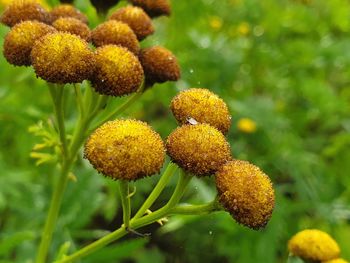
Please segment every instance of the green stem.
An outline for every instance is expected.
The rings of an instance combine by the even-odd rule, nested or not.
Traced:
[[[177,185],[173,194],[169,201],[165,206],[158,210],[152,213],[141,218],[130,220],[130,228],[135,230],[143,226],[148,225],[157,221],[165,217],[174,207],[178,203],[182,196],[187,186],[191,179],[191,176],[186,175],[184,172],[181,172]],[[115,231],[79,250],[73,254],[61,260],[55,263],[70,263],[82,258],[111,243],[117,240],[127,234],[127,231],[123,226]]]
[[[68,163],[65,163],[63,167],[52,197],[48,214],[45,224],[40,243],[36,260],[35,263],[45,263],[46,259],[51,242],[53,233],[56,223],[63,196],[68,180],[68,176],[70,169],[72,165],[72,161]]]
[[[133,218],[133,220],[139,218],[145,214],[145,213],[152,205],[159,196],[171,178],[178,168],[176,164],[170,162],[167,167],[157,184],[151,193],[138,211]]]
[[[173,208],[170,212],[172,214],[192,215],[198,215],[210,213],[212,212],[221,210],[219,203],[218,205],[217,199],[216,199],[211,202],[205,204],[197,205],[180,205]]]
[[[78,84],[74,84],[74,88],[76,99],[78,105],[79,111],[81,116],[84,116],[85,114],[85,110],[83,102],[83,98],[82,94],[81,89]]]
[[[130,202],[129,189],[129,185],[128,181],[122,180],[120,180],[119,183],[119,188],[120,192],[121,200],[123,211],[123,220],[124,226],[127,230],[128,229],[130,224],[131,210]]]
[[[64,85],[49,85],[49,90],[53,101],[54,107],[54,111],[58,128],[58,131],[62,148],[63,156],[67,155],[68,150],[66,137],[64,119]]]

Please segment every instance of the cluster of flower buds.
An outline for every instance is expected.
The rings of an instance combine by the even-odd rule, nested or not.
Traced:
[[[177,81],[180,77],[180,69],[176,57],[168,50],[163,47],[157,46],[141,49],[139,42],[155,32],[151,16],[170,15],[170,6],[167,0],[157,1],[131,1],[134,6],[131,5],[117,9],[107,20],[92,30],[88,26],[89,22],[87,17],[73,6],[68,4],[62,4],[48,11],[35,0],[14,0],[6,9],[2,15],[0,21],[11,28],[4,41],[4,55],[8,62],[16,66],[33,66],[37,76],[51,83],[63,84],[70,83],[80,83],[85,80],[89,80],[96,91],[101,94],[112,96],[122,96],[135,92],[144,84],[149,87],[155,84],[170,81]],[[109,7],[119,1],[97,1],[104,2]]]
[[[160,136],[153,131],[149,126],[142,122],[133,120],[117,120],[104,124],[91,135],[85,146],[85,156],[96,169],[103,174],[114,179],[129,180],[135,180],[158,173],[163,164],[166,151],[172,161],[185,171],[197,177],[209,176],[215,174],[216,182],[220,201],[223,206],[233,217],[237,222],[253,229],[258,229],[264,227],[270,218],[274,207],[274,192],[270,178],[257,167],[245,161],[234,160],[231,155],[230,146],[224,135],[229,130],[231,119],[227,106],[223,100],[208,90],[196,88],[181,92],[171,101],[171,109],[178,122],[181,126],[175,129],[168,137],[164,146]]]
[[[307,229],[297,233],[289,240],[288,245],[288,249],[291,254],[302,259],[307,262],[335,263],[347,263],[347,261],[340,258],[340,250],[339,246],[335,240],[328,234],[322,231],[315,229]]]

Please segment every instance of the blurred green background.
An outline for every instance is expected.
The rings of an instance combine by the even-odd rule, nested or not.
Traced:
[[[159,44],[171,49],[178,58],[182,68],[182,79],[176,83],[157,85],[124,115],[147,121],[165,138],[177,125],[168,108],[171,98],[181,90],[191,87],[206,87],[226,100],[233,117],[233,123],[228,137],[235,158],[248,160],[262,168],[274,182],[277,198],[274,214],[266,229],[259,231],[250,230],[239,225],[225,212],[202,216],[173,216],[163,228],[155,224],[141,231],[153,233],[148,239],[129,236],[81,261],[89,263],[135,262],[236,262],[240,263],[273,262],[285,262],[288,254],[286,247],[288,239],[299,230],[306,228],[318,228],[329,233],[338,241],[345,259],[350,261],[350,2],[346,0],[200,0],[182,1],[172,1],[173,12],[170,18],[159,18],[155,20],[156,34],[144,41],[143,46]],[[27,262],[34,257],[39,236],[45,218],[55,173],[55,164],[46,164],[37,167],[29,155],[38,138],[28,131],[29,127],[53,117],[49,93],[43,81],[36,79],[31,69],[9,66],[1,55],[0,63],[0,263]],[[122,220],[115,183],[100,176],[81,157],[74,171],[79,182],[70,184],[65,197],[53,244],[52,253],[65,241],[73,242],[72,251],[118,227]],[[212,177],[204,180],[193,180],[183,200],[194,203],[201,203],[211,200],[216,193]],[[157,181],[157,176],[137,182],[137,194],[132,200],[135,209],[139,206]],[[88,1],[80,0],[74,3],[93,20],[97,17]],[[247,130],[238,125],[240,118],[247,118],[256,124],[256,129]],[[172,191],[169,186],[154,207],[162,206]],[[8,29],[0,25],[1,45]],[[74,114],[68,114],[68,127],[74,126]]]

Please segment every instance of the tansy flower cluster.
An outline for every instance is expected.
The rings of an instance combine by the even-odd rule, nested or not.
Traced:
[[[326,263],[347,263],[347,261],[340,258],[340,249],[336,241],[328,234],[322,231],[315,229],[307,229],[297,233],[289,240],[288,245],[288,249],[291,254],[304,260],[307,261]]]
[[[91,81],[92,85],[97,92],[103,95],[114,96],[123,96],[137,91],[144,83],[147,87],[167,81],[177,81],[180,77],[180,68],[176,58],[171,51],[159,46],[140,49],[140,41],[155,32],[151,16],[170,15],[170,6],[167,0],[159,1],[131,1],[135,6],[130,5],[116,10],[107,20],[93,29],[89,29],[89,22],[87,16],[70,4],[62,4],[49,11],[35,0],[13,0],[7,7],[1,17],[0,21],[11,28],[4,41],[4,55],[8,62],[16,66],[33,66],[37,76],[51,83],[63,84],[70,83],[80,83],[86,80]]]

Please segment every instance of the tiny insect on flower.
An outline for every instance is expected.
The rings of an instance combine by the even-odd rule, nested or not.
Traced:
[[[207,124],[199,124],[193,125],[184,125],[174,130],[168,137],[166,144],[168,154],[175,163],[185,170],[199,177],[213,174],[224,164],[231,159],[230,147],[222,133],[215,128]]]
[[[9,32],[5,37],[3,54],[6,59],[10,64],[18,66],[31,66],[31,59],[30,55],[34,44],[36,40],[50,33],[56,32],[56,30],[52,27],[43,23],[35,21],[25,21],[15,25]]]
[[[52,22],[53,22],[59,18],[64,17],[70,17],[75,18],[81,21],[86,24],[88,24],[88,19],[86,15],[82,13],[72,5],[68,4],[61,4],[51,10],[51,13],[50,11]]]
[[[206,89],[193,88],[181,92],[175,97],[173,99],[170,106],[173,113],[177,121],[181,124],[185,124],[189,116],[195,119],[197,122],[210,124],[225,134],[227,133],[230,127],[231,123],[231,117],[227,106],[225,102],[215,94],[210,91]]]
[[[163,142],[160,136],[148,125],[142,121],[132,120],[115,120],[104,124],[94,132],[90,136],[85,145],[84,155],[96,169],[104,175],[114,179],[135,180],[158,173],[164,162],[165,158],[165,150]]]
[[[127,24],[120,21],[113,20],[109,20],[101,24],[95,28],[92,32],[92,41],[95,46],[98,47],[111,44],[120,45],[129,49],[132,53],[138,54],[140,47],[137,37],[131,28]]]
[[[91,37],[91,33],[89,28],[86,24],[75,18],[71,17],[61,17],[54,21],[52,25],[54,27],[59,31],[64,32],[66,32],[80,36],[80,37],[88,42],[89,42]]]
[[[123,22],[129,25],[136,35],[138,39],[138,40],[142,40],[148,36],[154,33],[154,29],[151,18],[145,13],[143,9],[139,8],[140,7],[126,6],[128,7],[121,8],[117,10],[111,15],[110,20],[115,20]]]
[[[160,46],[153,46],[155,47],[146,48],[141,51],[139,57],[142,65],[145,72],[146,80],[146,86],[148,87],[153,86],[154,83],[163,83],[167,81],[176,81],[180,78],[181,74],[179,65],[176,57],[172,53],[172,52],[165,48]]]
[[[23,21],[31,20],[35,20],[40,22],[47,23],[50,21],[50,14],[35,0],[13,0],[7,7],[2,15],[0,19],[1,23],[13,28],[14,25]]]
[[[140,87],[143,81],[144,75],[142,67],[138,59],[134,54],[124,47],[113,45],[107,45],[98,48],[96,51],[96,69],[91,80],[93,86],[98,93],[111,96],[123,96],[137,91]]]
[[[232,160],[224,165],[215,175],[216,184],[218,191],[219,201],[237,222],[252,229],[259,229],[265,227],[271,217],[274,207],[275,200],[273,187],[269,177],[256,166],[246,161],[236,160]]]
[[[170,3],[168,0],[130,0],[130,1],[133,5],[138,6],[145,10],[145,11],[150,17],[154,17],[163,16],[161,15],[169,16],[171,12],[171,8]]]
[[[338,245],[334,239],[328,234],[322,231],[315,229],[307,229],[297,233],[289,240],[288,244],[288,248],[290,252],[294,255],[299,257],[305,260],[318,261],[325,261],[334,259],[338,258],[340,253],[340,249]]]
[[[94,70],[95,63],[94,54],[88,47],[88,43],[79,37],[79,36],[63,32],[59,32],[44,36],[35,42],[31,54],[32,64],[37,76],[49,82],[62,84],[69,83],[79,83],[90,78]]]

